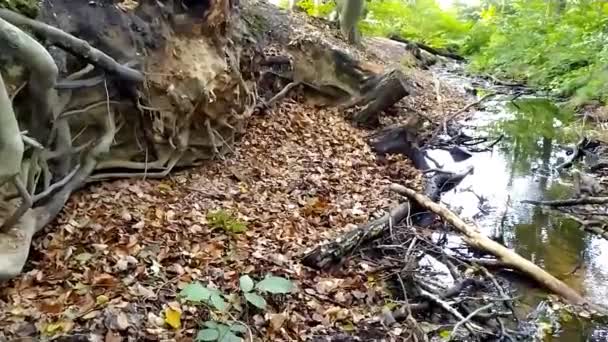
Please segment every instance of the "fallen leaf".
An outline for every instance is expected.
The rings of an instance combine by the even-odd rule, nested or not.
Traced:
[[[179,329],[181,326],[181,312],[168,307],[165,311],[165,322],[170,326],[175,329]]]
[[[43,326],[43,333],[47,334],[48,335],[54,335],[60,333],[66,333],[72,330],[74,326],[74,322],[69,320],[63,320],[53,323],[49,323]]]
[[[108,330],[105,336],[104,341],[105,342],[120,342],[122,341],[122,337],[117,333],[110,330]]]
[[[125,313],[121,311],[121,312],[118,313],[116,317],[116,328],[121,331],[126,330],[130,325],[129,321]]]
[[[99,305],[103,305],[109,302],[109,298],[105,295],[99,295],[96,299],[96,304]]]
[[[147,299],[153,299],[157,297],[154,291],[138,283],[136,286],[136,295],[144,297]]]
[[[93,280],[93,284],[96,286],[105,287],[111,287],[115,286],[118,282],[118,280],[113,276],[109,274],[105,273],[95,277]]]
[[[144,221],[140,221],[136,223],[132,226],[132,228],[137,229],[141,229],[145,227],[145,223]]]
[[[270,326],[272,330],[276,331],[280,330],[284,323],[287,317],[288,316],[282,313],[280,314],[272,314],[270,320]]]
[[[60,303],[56,301],[50,300],[44,300],[39,303],[38,308],[40,311],[46,314],[51,315],[57,315],[61,313],[63,311],[64,307],[63,303]]]
[[[83,252],[85,253],[81,253],[75,256],[74,259],[78,261],[82,264],[84,264],[92,258],[94,256],[90,253]]]

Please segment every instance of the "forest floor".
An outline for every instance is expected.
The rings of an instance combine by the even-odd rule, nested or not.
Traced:
[[[403,156],[379,160],[367,145],[366,138],[372,131],[354,127],[348,120],[348,114],[307,104],[303,96],[298,94],[281,102],[265,114],[253,117],[245,134],[226,158],[176,173],[164,180],[129,179],[91,185],[74,195],[57,221],[36,236],[25,273],[0,289],[0,339],[14,341],[35,336],[64,340],[142,341],[147,340],[190,340],[208,315],[208,309],[180,304],[176,297],[180,289],[195,280],[216,286],[226,293],[238,293],[238,278],[245,273],[258,280],[270,273],[294,280],[298,290],[281,300],[274,300],[266,313],[252,312],[244,317],[257,338],[268,341],[308,340],[334,330],[353,330],[360,321],[379,316],[389,291],[378,275],[377,266],[354,257],[332,273],[317,272],[301,265],[298,259],[308,249],[370,219],[375,212],[388,210],[397,199],[388,192],[388,185],[393,182],[421,189],[421,174]],[[416,111],[433,120],[462,108],[466,101],[464,95],[446,86],[440,86],[429,70],[415,70],[422,91],[401,101],[398,112],[383,123],[407,122]],[[208,222],[213,214],[229,216],[246,224],[244,233],[231,233]],[[179,327],[171,327],[163,318],[168,307],[181,312]]]

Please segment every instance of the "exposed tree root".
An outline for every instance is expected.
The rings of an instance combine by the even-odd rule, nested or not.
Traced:
[[[22,202],[17,208],[11,216],[6,219],[0,228],[0,233],[6,233],[19,221],[26,211],[30,209],[33,203],[32,198],[25,185],[19,176],[15,176],[13,182],[15,186],[20,197],[22,198]]]
[[[181,154],[177,154],[172,156],[169,160],[168,164],[163,171],[159,172],[143,172],[131,173],[127,172],[109,173],[102,173],[93,175],[88,178],[86,182],[88,183],[101,181],[102,180],[106,180],[120,178],[164,178],[170,173],[181,158]]]
[[[106,54],[94,48],[87,42],[71,35],[61,30],[46,24],[39,21],[33,20],[14,12],[4,9],[0,9],[0,18],[18,26],[24,26],[31,30],[35,33],[46,38],[50,43],[55,44],[72,53],[85,59],[92,64],[98,66],[112,74],[114,74],[126,80],[139,83],[144,81],[144,75],[140,72],[120,64]]]
[[[279,92],[266,102],[265,105],[267,107],[271,107],[276,103],[286,97],[293,88],[296,87],[301,84],[300,82],[296,81],[295,81],[288,84]]]

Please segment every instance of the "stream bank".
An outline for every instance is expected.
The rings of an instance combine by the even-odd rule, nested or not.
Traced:
[[[440,200],[465,220],[475,222],[484,233],[499,240],[517,253],[537,264],[581,293],[593,303],[608,307],[608,240],[582,229],[577,221],[561,213],[521,202],[525,200],[545,201],[574,197],[572,171],[555,169],[573,152],[568,146],[578,141],[585,132],[574,123],[576,119],[573,113],[561,109],[545,94],[521,94],[521,89],[495,87],[482,80],[463,76],[460,67],[456,66],[450,70],[443,68],[435,70],[436,75],[444,82],[464,93],[474,91],[480,93],[497,92],[498,94],[480,104],[477,110],[465,119],[454,123],[461,133],[474,138],[486,138],[495,144],[484,151],[471,153],[469,158],[456,162],[448,151],[437,149],[429,150],[429,156],[449,171],[459,172],[468,167],[474,167],[474,172],[466,177],[456,188],[444,194]],[[551,341],[604,341],[608,335],[607,327],[571,317],[561,320],[559,330],[552,332]],[[508,275],[518,296],[518,311],[520,315],[536,314],[546,308],[547,293],[524,280]],[[456,246],[463,242],[453,236],[449,245]],[[608,209],[604,205],[600,213],[608,214]],[[572,168],[584,168],[584,162]]]

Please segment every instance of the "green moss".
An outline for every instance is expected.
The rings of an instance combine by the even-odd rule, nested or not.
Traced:
[[[31,18],[35,18],[38,15],[40,7],[40,2],[37,0],[0,0],[0,8],[5,8],[22,14]]]
[[[247,229],[247,224],[234,216],[233,214],[221,209],[216,211],[208,213],[207,218],[211,227],[214,229],[221,229],[227,232],[232,233],[244,233]]]

